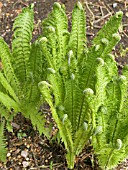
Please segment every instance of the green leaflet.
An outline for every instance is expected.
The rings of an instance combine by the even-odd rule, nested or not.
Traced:
[[[9,84],[10,83],[14,89],[16,86],[16,93],[18,94],[20,92],[20,88],[19,83],[16,76],[14,72],[14,70],[12,66],[12,56],[10,52],[9,48],[5,41],[4,42],[3,38],[0,37],[0,56],[2,60],[2,63],[4,67],[4,74]]]
[[[10,108],[9,110],[6,108],[5,107],[1,102],[0,105],[0,113],[2,118],[3,116],[6,120],[11,121],[14,115],[14,113],[12,114],[11,112],[11,116],[9,112],[10,112]]]
[[[101,168],[107,170],[115,168],[120,162],[121,161],[125,160],[124,159],[123,156],[125,152],[124,148],[123,148],[120,150],[116,149],[112,149],[112,146],[106,144],[102,149],[101,147],[101,151],[100,149],[97,153],[99,156],[99,164],[102,165]],[[106,163],[106,159],[107,157],[107,161]]]
[[[20,111],[19,106],[16,102],[7,95],[1,92],[0,93],[0,102],[6,107],[7,107],[8,110],[11,110],[12,107],[15,111],[16,112]]]
[[[0,71],[0,82],[7,91],[7,93],[9,93],[18,104],[19,102],[19,100],[15,93],[10,85],[7,81],[6,79]]]
[[[5,121],[3,120],[4,121],[0,121],[0,159],[1,161],[6,162],[6,158],[7,150],[5,142],[4,131]]]
[[[77,132],[76,131],[74,142],[74,155],[79,155],[79,154],[87,143],[87,142],[89,139],[92,132],[91,131],[92,127],[88,127],[90,126],[85,122],[84,121],[83,126],[81,126]]]
[[[74,134],[77,128],[78,119],[77,116],[77,111],[75,107],[77,104],[78,103],[77,100],[74,99],[78,99],[77,97],[78,91],[75,80],[71,79],[69,81],[68,79],[65,83],[66,88],[67,86],[65,93],[65,101],[64,99],[65,103],[64,101],[65,114],[67,114],[70,120],[73,127],[73,128]]]

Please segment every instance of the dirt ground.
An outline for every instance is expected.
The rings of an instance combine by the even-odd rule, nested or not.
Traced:
[[[47,170],[51,169],[58,170],[67,170],[66,162],[64,157],[65,151],[63,145],[59,145],[55,142],[50,142],[43,136],[39,136],[37,132],[33,130],[30,122],[24,118],[19,113],[12,124],[14,131],[13,133],[6,132],[8,149],[7,159],[7,163],[5,164],[0,163],[0,170],[19,170],[23,169],[38,170],[46,169]],[[128,0],[81,0],[84,5],[87,17],[87,31],[88,45],[90,40],[95,36],[97,32],[111,15],[112,15],[117,11],[122,10],[124,14],[123,19],[122,25],[120,29],[120,32],[122,39],[113,52],[116,56],[120,69],[124,63],[128,63]],[[48,14],[51,11],[53,3],[57,1],[65,4],[69,21],[69,27],[71,24],[71,12],[73,7],[77,0],[15,0],[0,0],[0,36],[4,37],[5,41],[11,46],[12,31],[11,30],[14,19],[21,10],[22,8],[27,6],[31,3],[35,3],[35,28],[33,34],[33,41],[41,32],[41,27],[40,29],[41,22]],[[93,169],[98,170],[97,161],[95,161],[95,167],[92,168],[92,164],[93,154],[89,154],[91,147],[85,149],[76,160],[76,164],[74,169],[79,170],[89,170]],[[117,170],[124,170],[128,169],[128,162],[127,160],[118,166]],[[48,113],[49,113],[49,110],[44,110]]]

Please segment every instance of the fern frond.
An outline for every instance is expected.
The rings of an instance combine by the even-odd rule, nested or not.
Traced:
[[[124,113],[125,114],[123,110],[126,92],[126,77],[122,76],[118,78],[114,77],[112,81],[108,83],[106,90],[107,90],[105,103],[103,103],[107,106],[101,108],[97,114],[97,118],[96,122],[97,126],[101,126],[102,127],[102,131],[93,138],[93,145],[96,152],[97,156],[98,157],[100,166],[104,169],[110,169],[116,166],[119,162],[124,160],[126,157],[125,149],[127,138],[127,129],[128,127],[126,122],[128,122],[126,115],[124,117]],[[107,150],[105,154],[105,152],[107,146]],[[118,143],[121,141],[120,145]]]
[[[94,45],[90,48],[88,53],[84,56],[86,57],[83,61],[83,67],[81,73],[80,71],[81,76],[79,78],[80,85],[79,83],[80,89],[81,89],[91,88],[95,93],[95,85],[94,85],[96,81],[96,72],[97,62],[97,58],[99,58],[103,59],[107,61],[107,58],[106,60],[109,51],[105,49],[109,47],[111,50],[111,48],[110,47],[111,46],[113,48],[115,41],[114,42],[113,44],[106,39],[108,38],[106,38],[100,39],[100,45],[99,42],[97,41],[95,41],[95,45]],[[84,98],[83,97],[83,101],[84,101],[85,101],[84,105],[84,109],[86,113],[86,115],[91,113],[88,113],[88,105]],[[118,30],[119,26],[119,24],[121,21],[122,16],[116,19],[119,20],[115,26],[116,30]],[[110,19],[106,25],[105,27],[106,31],[112,23],[114,21]],[[110,36],[111,38],[112,34],[116,34],[115,33],[115,29],[112,29],[113,33],[111,31],[109,34],[109,31],[107,36]],[[81,108],[83,108],[83,102],[81,103]],[[109,72],[113,69],[107,71],[109,71]],[[109,46],[109,44],[110,42],[110,46]],[[105,88],[104,86],[103,90]],[[93,124],[95,124],[94,121]],[[117,38],[116,41],[117,43]],[[108,73],[111,74],[113,73]],[[79,115],[81,114],[80,112]],[[113,38],[115,39],[115,37]],[[99,104],[100,106],[100,103]]]
[[[44,55],[46,59],[48,64],[48,67],[55,69],[55,62],[53,62],[55,61],[51,62],[52,56],[48,48],[48,42],[47,44],[48,40],[46,37],[42,37],[39,41],[40,41],[42,47],[43,55],[43,57]]]
[[[53,89],[53,91],[55,99],[55,106],[58,106],[62,104],[63,106],[65,94],[65,87],[63,77],[61,77],[61,75],[57,73],[53,74],[55,73],[51,74],[53,73],[49,73],[48,76],[50,78],[48,78],[51,85],[52,85]]]
[[[4,68],[3,72],[4,70],[4,74],[9,84],[14,88],[17,95],[18,95],[18,94],[20,91],[20,86],[16,76],[14,72],[14,70],[12,64],[11,58],[12,58],[9,47],[8,46],[4,40],[2,40],[4,39],[0,37],[0,56],[2,60],[2,63]]]
[[[8,92],[10,96],[11,95],[16,102],[19,103],[19,100],[14,91],[10,85],[7,81],[3,74],[0,72],[0,82],[6,90],[7,92],[7,94]]]
[[[75,155],[79,155],[79,154],[82,150],[86,144],[90,137],[92,132],[91,133],[92,129],[91,131],[92,128],[88,125],[89,124],[85,122],[84,121],[83,126],[81,126],[77,132],[76,132],[74,140],[74,153]]]
[[[104,55],[107,54],[111,52],[113,48],[120,40],[121,39],[119,34],[117,33],[122,20],[123,12],[120,11],[118,12],[113,16],[109,19],[109,20],[102,28],[97,34],[97,35],[93,40],[93,44],[98,45],[100,45],[100,50],[97,51],[103,53],[101,54],[103,58],[107,56]],[[104,47],[105,45],[105,49]]]
[[[118,138],[122,140],[125,144],[126,146],[127,142],[124,141],[127,141],[127,137],[128,129],[127,131],[128,125],[128,121],[127,114],[128,116],[127,107],[127,81],[126,77],[121,75],[119,78],[119,83],[121,94],[120,102],[119,107],[118,120],[116,130],[114,134],[114,140],[118,139]]]
[[[64,103],[65,113],[68,115],[69,119],[70,120],[73,127],[74,134],[77,128],[77,125],[76,127],[78,119],[77,117],[78,115],[76,107],[75,109],[76,104],[78,108],[78,106],[76,102],[78,98],[76,97],[78,97],[78,93],[77,93],[78,91],[75,79],[73,80],[72,78],[68,80],[65,83],[65,88],[66,86],[65,91],[66,89],[65,94],[65,98]]]
[[[5,142],[4,131],[5,122],[6,121],[2,120],[0,122],[0,159],[2,162],[6,162],[6,158],[7,150]]]
[[[45,73],[47,66],[47,62],[45,58],[43,53],[41,44],[40,43],[39,39],[37,40],[32,44],[31,48],[31,52],[29,60],[30,66],[30,70],[33,76],[33,80],[34,82],[38,82],[38,84],[40,80],[46,79],[46,73]]]
[[[46,120],[45,115],[41,112],[39,110],[42,103],[38,101],[39,102],[35,102],[33,105],[33,101],[31,104],[30,102],[28,106],[25,106],[25,103],[23,106],[22,113],[26,118],[30,119],[32,124],[33,128],[38,130],[40,135],[44,134],[49,140],[50,136],[50,129],[46,127],[45,126]]]
[[[113,57],[113,55],[109,54],[108,54],[106,59],[104,60],[101,58],[97,58],[97,61],[96,76],[95,93],[96,97],[96,104],[95,109],[96,109],[95,111],[97,112],[99,108],[99,107],[104,105],[104,101],[106,100],[106,87],[109,82],[115,77],[118,75],[118,71],[116,63]]]
[[[25,97],[24,97],[26,101],[31,103],[32,102],[39,101],[40,99],[40,93],[38,87],[38,83],[46,77],[46,72],[45,74],[46,69],[46,65],[45,61],[43,57],[41,46],[38,40],[37,40],[32,44],[31,48],[31,52],[29,60],[29,65],[30,63],[29,69],[30,73],[29,71],[29,78],[27,82],[26,81],[26,86],[24,91],[25,93]]]
[[[87,54],[87,58],[83,63],[83,71],[82,76],[83,74],[81,81],[80,79],[81,85],[81,89],[88,88],[88,87],[93,89],[94,91],[94,85],[95,79],[94,75],[95,75],[96,62],[96,58],[102,58],[105,60],[107,56],[112,50],[113,48],[117,43],[120,39],[120,37],[117,33],[118,30],[121,23],[122,17],[122,12],[118,12],[111,18],[110,19],[103,28],[103,29],[100,30],[98,34],[94,39],[93,41],[93,45],[90,49],[89,47],[89,51]],[[115,25],[112,27],[113,23]],[[112,29],[109,28],[113,27],[112,28]],[[109,30],[111,31],[108,31]]]
[[[12,121],[14,116],[15,116],[15,114],[12,110],[11,112],[9,108],[8,110],[1,102],[0,104],[0,115],[7,120],[8,120],[8,122]]]
[[[68,49],[73,51],[75,58],[77,58],[79,65],[80,63],[81,59],[82,61],[83,54],[86,49],[85,50],[86,34],[86,29],[85,31],[86,27],[85,18],[85,13],[81,3],[79,1],[74,8],[73,10],[72,17],[72,27],[70,36],[69,40]]]
[[[17,112],[21,110],[18,104],[11,98],[6,94],[5,94],[1,92],[0,93],[0,102],[9,110],[14,109],[15,112]]]
[[[72,133],[72,127],[67,115],[66,114],[61,117],[59,116],[61,115],[58,115],[56,110],[53,104],[53,102],[51,94],[51,90],[52,86],[46,82],[44,81],[45,82],[40,82],[39,85],[40,90],[43,96],[49,105],[51,109],[52,115],[57,124],[58,127],[60,132],[60,136],[61,136],[66,148],[68,152],[73,152],[73,148]]]
[[[52,65],[53,64],[52,66],[50,63],[49,61],[50,66],[49,64],[49,66],[56,70],[58,66],[57,67],[58,60],[57,62],[58,58],[57,50],[58,46],[57,41],[57,36],[55,30],[55,28],[51,26],[49,26],[45,28],[45,26],[42,28],[44,28],[43,31],[43,35],[47,37],[47,49],[51,55],[49,55],[50,58],[48,59],[53,58],[54,58]]]
[[[21,84],[25,82],[30,73],[29,72],[29,65],[28,63],[30,55],[30,47],[31,49],[30,43],[32,36],[33,27],[34,17],[33,8],[29,7],[22,10],[22,11],[17,17],[14,22],[13,27],[14,35],[14,39],[12,43],[13,61],[13,66],[15,69],[15,73]]]
[[[105,115],[106,121],[108,125],[108,131],[106,130],[107,133],[110,133],[108,134],[107,135],[107,139],[109,141],[113,141],[115,132],[116,131],[115,127],[116,129],[118,122],[118,116],[120,107],[121,91],[120,87],[118,83],[118,80],[116,79],[114,79],[112,83],[111,81],[108,85],[107,90],[107,99],[106,103],[108,115]]]
[[[51,50],[53,53],[54,54],[56,53],[54,50],[54,46],[55,48],[56,50],[57,48],[57,55],[53,56],[58,58],[55,59],[57,63],[56,62],[56,67],[60,68],[60,63],[64,61],[65,60],[65,56],[67,51],[68,33],[68,25],[67,16],[66,16],[64,8],[60,4],[56,2],[55,4],[54,2],[53,10],[49,16],[48,17],[48,18],[43,21],[43,25],[44,35],[45,36],[48,38],[48,42],[50,43],[52,49]],[[47,34],[45,34],[49,28],[50,27],[54,29],[53,33],[51,33],[51,35],[54,34],[54,32],[55,30],[55,35],[52,37]],[[56,48],[55,45],[56,43],[57,47]],[[57,40],[57,44],[56,42]]]
[[[97,152],[99,160],[99,163],[102,169],[109,170],[114,168],[121,162],[119,161],[123,161],[124,160],[123,156],[125,152],[125,150],[123,146],[119,151],[116,147],[114,148],[112,148],[112,146],[108,144],[107,144]],[[107,162],[106,160],[107,158]]]

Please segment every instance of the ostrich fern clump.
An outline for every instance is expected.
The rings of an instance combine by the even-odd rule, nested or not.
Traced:
[[[6,156],[6,152],[4,140],[5,118],[8,124],[16,113],[22,112],[25,117],[30,118],[33,125],[39,130],[40,134],[44,133],[48,138],[49,129],[44,128],[45,122],[44,116],[38,111],[42,102],[42,96],[51,108],[52,115],[59,129],[59,134],[65,146],[67,152],[66,157],[69,169],[73,169],[75,160],[86,144],[89,139],[92,143],[93,148],[102,169],[111,169],[128,156],[128,107],[127,93],[128,89],[128,66],[123,67],[122,75],[118,75],[118,69],[114,57],[111,53],[113,49],[120,39],[118,31],[122,18],[122,12],[118,12],[113,16],[109,20],[98,33],[92,42],[92,46],[88,48],[86,42],[86,22],[84,9],[79,1],[75,6],[72,13],[72,25],[71,32],[68,31],[68,20],[65,11],[65,6],[55,2],[52,11],[42,24],[43,30],[42,36],[31,45],[33,26],[33,5],[27,8],[23,9],[22,13],[16,18],[13,26],[14,36],[12,43],[12,50],[10,50],[4,40],[0,37],[0,56],[2,60],[3,68],[0,72],[0,113],[1,117],[0,128],[0,159],[5,162]],[[40,95],[40,90],[43,95]]]
[[[35,127],[39,130],[40,134],[44,133],[48,137],[48,131],[44,127],[45,121],[44,116],[39,110],[42,103],[42,98],[39,91],[38,87],[38,83],[45,77],[45,63],[39,41],[37,39],[32,45],[31,43],[33,27],[34,27],[34,18],[33,5],[29,6],[31,7],[24,8],[14,21],[13,28],[14,33],[13,37],[12,46],[12,50],[10,50],[8,46],[1,36],[0,39],[0,57],[2,61],[3,68],[0,72],[0,112],[1,120],[5,118],[8,124],[10,123],[14,115],[19,112],[23,113],[25,117],[30,119],[34,127]],[[3,140],[4,140],[3,132],[5,123],[1,121],[0,124],[0,160],[5,161],[6,155],[6,150],[3,149],[5,145]]]
[[[121,23],[122,17],[122,12],[118,12],[113,16],[109,20],[98,33],[92,42],[92,46],[87,49],[86,40],[86,33],[85,12],[80,2],[78,2],[74,8],[72,14],[72,25],[71,32],[68,31],[68,23],[64,6],[57,3],[54,4],[52,12],[49,15],[42,23],[43,31],[43,35],[40,41],[42,45],[42,50],[48,63],[47,74],[47,81],[43,81],[39,83],[40,90],[43,96],[51,108],[52,115],[59,129],[59,133],[65,146],[67,152],[66,157],[69,169],[73,169],[76,155],[80,153],[91,136],[92,136],[92,144],[99,160],[100,166],[104,168],[107,167],[112,167],[125,158],[127,154],[127,142],[125,142],[127,134],[127,121],[126,107],[124,107],[124,103],[127,99],[126,90],[127,78],[124,76],[118,76],[117,66],[113,56],[111,53],[113,49],[120,39],[118,32],[118,29]]]

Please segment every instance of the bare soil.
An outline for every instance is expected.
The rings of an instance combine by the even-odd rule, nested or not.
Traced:
[[[6,132],[7,142],[8,148],[7,161],[6,165],[0,162],[0,169],[3,170],[37,170],[41,170],[45,169],[47,170],[51,169],[58,170],[67,170],[67,167],[64,154],[65,154],[65,150],[63,144],[58,144],[54,141],[50,143],[43,135],[39,136],[38,132],[33,129],[30,121],[25,119],[21,114],[18,114],[12,123],[13,129],[14,129],[13,133]],[[120,69],[124,63],[128,63],[128,9],[128,0],[102,0],[81,0],[84,4],[87,17],[87,31],[88,45],[91,39],[95,36],[98,31],[111,15],[112,15],[117,11],[122,10],[124,14],[123,18],[122,27],[120,28],[120,32],[122,39],[113,52],[117,56],[116,59],[118,62]],[[48,14],[51,11],[53,3],[56,1],[54,0],[0,0],[0,34],[11,47],[12,31],[12,26],[15,18],[21,10],[22,8],[27,6],[31,3],[35,3],[35,28],[33,34],[33,41],[41,32],[41,22]],[[76,160],[75,170],[93,170],[91,169],[99,170],[98,165],[93,153],[91,146],[86,147],[80,155]],[[69,20],[69,27],[71,24],[71,12],[73,7],[77,0],[56,0],[57,2],[64,3],[66,7]],[[127,160],[124,162],[115,169],[119,170],[124,170],[128,169],[128,162]],[[96,165],[92,166],[92,160],[94,159],[95,164]],[[46,112],[49,114],[49,110],[47,108]]]

